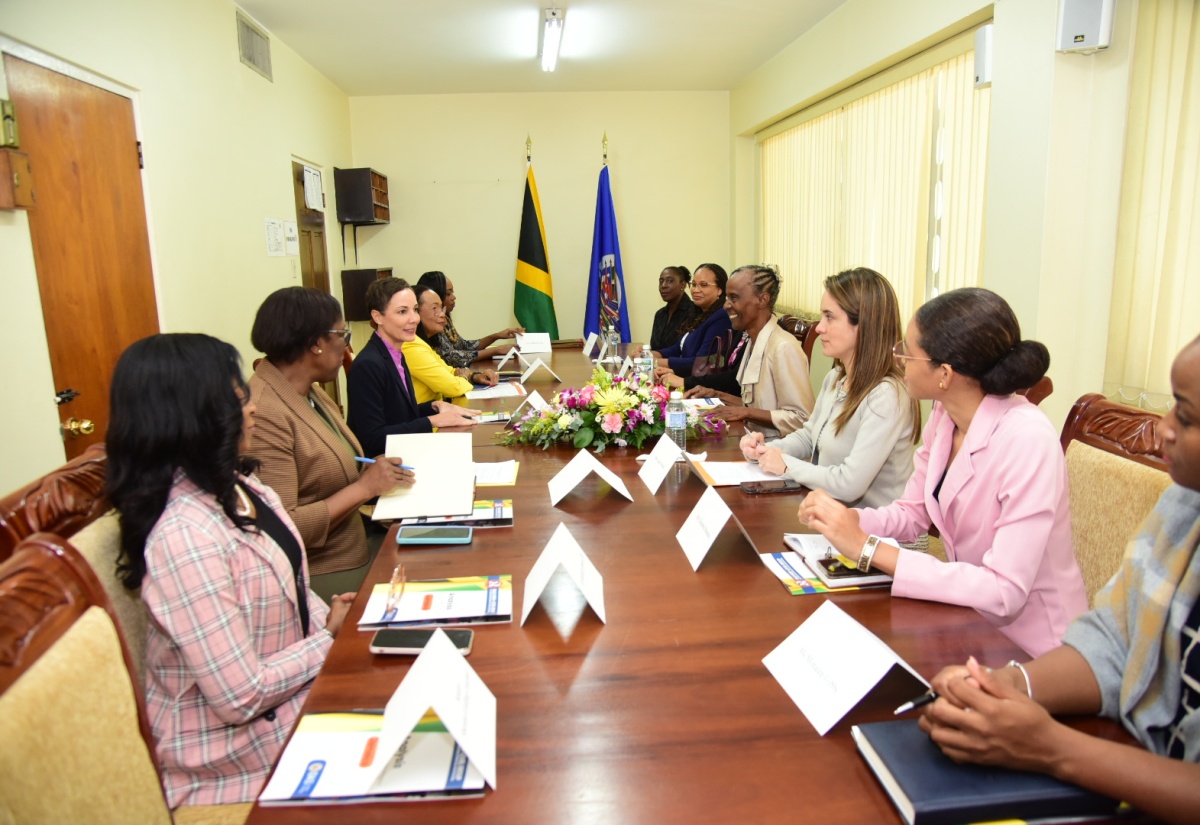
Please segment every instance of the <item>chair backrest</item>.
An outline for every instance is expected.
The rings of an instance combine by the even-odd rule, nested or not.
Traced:
[[[1100,394],[1089,394],[1080,398],[1073,407],[1064,426],[1061,439],[1068,469],[1073,537],[1078,562],[1082,571],[1089,602],[1119,568],[1128,545],[1139,526],[1171,481],[1162,458],[1156,428],[1161,416],[1155,413],[1130,407],[1110,401]]]
[[[0,499],[0,561],[8,558],[21,540],[37,532],[43,531],[67,538],[109,510],[110,506],[103,494],[106,465],[106,453],[103,443],[91,446],[80,456],[46,475]]]
[[[1037,405],[1053,392],[1053,382],[1049,376],[1044,376],[1031,387],[1027,389],[1018,391],[1018,394],[1024,395],[1032,404]]]
[[[88,564],[68,542],[51,534],[39,533],[24,540],[0,567],[0,743],[0,822],[172,823],[162,790],[144,704],[131,679],[131,662],[106,594]]]
[[[783,315],[778,321],[779,326],[791,333],[801,344],[807,358],[811,361],[813,348],[818,337],[816,330],[818,319],[810,319],[789,315]]]

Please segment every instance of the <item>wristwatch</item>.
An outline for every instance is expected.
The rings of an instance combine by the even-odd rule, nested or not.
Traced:
[[[857,565],[858,572],[866,573],[869,571],[872,559],[877,546],[880,540],[878,536],[870,535],[864,544]]]

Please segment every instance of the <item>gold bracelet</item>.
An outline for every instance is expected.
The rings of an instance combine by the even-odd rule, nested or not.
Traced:
[[[878,536],[870,535],[862,548],[857,565],[857,570],[863,573],[867,573],[869,571],[872,559],[877,546],[880,540]]]

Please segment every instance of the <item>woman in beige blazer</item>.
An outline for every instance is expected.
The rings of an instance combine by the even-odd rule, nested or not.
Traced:
[[[334,402],[316,383],[335,380],[350,338],[337,300],[324,291],[291,286],[272,293],[259,308],[251,334],[252,344],[267,356],[258,362],[249,383],[253,402],[257,405],[256,428],[250,454],[262,464],[257,474],[264,483],[275,490],[304,541],[314,590],[322,596],[357,588],[365,574],[369,556],[363,523],[357,512],[359,506],[402,483],[413,483],[413,473],[400,467],[401,459],[379,456],[372,465],[356,462],[363,452]],[[330,576],[346,570],[356,570],[357,576]]]

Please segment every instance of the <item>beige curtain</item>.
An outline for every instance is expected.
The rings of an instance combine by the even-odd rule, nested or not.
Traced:
[[[1138,7],[1116,253],[1105,381],[1106,393],[1133,405],[1162,409],[1170,402],[1169,366],[1180,348],[1200,333],[1200,206],[1195,202],[1200,185],[1200,19],[1194,0],[1142,1]]]
[[[983,189],[990,90],[974,90],[973,53],[968,51],[891,83],[761,141],[762,259],[778,265],[784,281],[779,304],[790,309],[817,312],[825,277],[852,266],[870,266],[892,281],[906,316],[936,291],[979,283],[982,254]]]

